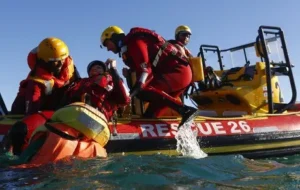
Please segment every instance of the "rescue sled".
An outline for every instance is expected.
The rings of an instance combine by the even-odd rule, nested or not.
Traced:
[[[240,154],[252,158],[279,156],[298,153],[300,149],[300,104],[296,104],[296,87],[283,33],[280,27],[260,26],[258,32],[258,36],[255,42],[224,50],[220,50],[218,46],[202,45],[198,56],[190,59],[193,70],[193,84],[187,94],[190,98],[201,111],[201,115],[194,118],[192,129],[197,131],[197,138],[202,150],[209,155]],[[133,98],[131,106],[127,107],[124,112],[119,112],[108,125],[111,134],[108,142],[104,147],[108,154],[155,154],[180,155],[176,150],[177,142],[175,138],[181,119],[175,111],[169,110],[162,116],[156,119],[147,119],[140,117],[148,104]],[[245,61],[241,67],[226,67],[223,62],[222,53],[243,52]],[[279,85],[280,76],[288,78],[292,95],[289,102],[283,101],[282,94]],[[0,132],[2,136],[20,117],[7,115],[0,119]],[[274,62],[268,47],[272,42],[280,43],[284,61]],[[215,52],[218,58],[218,67],[212,67],[208,63],[205,52]],[[255,50],[258,60],[252,63],[246,51],[249,47]],[[133,75],[129,82],[134,84],[135,80]]]

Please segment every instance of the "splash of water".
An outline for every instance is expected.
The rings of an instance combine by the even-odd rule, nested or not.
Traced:
[[[186,123],[180,127],[175,136],[175,138],[177,141],[177,152],[181,153],[182,155],[186,157],[190,157],[198,159],[207,157],[207,154],[201,150],[200,146],[197,140],[197,136],[198,132],[197,130],[192,130],[192,123],[195,121],[191,121],[187,123]]]

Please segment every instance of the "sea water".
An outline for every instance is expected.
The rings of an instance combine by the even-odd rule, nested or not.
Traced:
[[[177,132],[175,138],[177,141],[177,148],[176,150],[184,156],[187,157],[191,157],[197,159],[203,158],[207,156],[207,154],[201,150],[201,148],[197,139],[198,133],[198,131],[196,130],[192,130],[192,126],[194,121],[189,121],[191,122],[186,123],[181,126]]]
[[[54,164],[50,164],[36,168],[18,168],[2,167],[0,170],[0,189],[72,189],[177,189],[290,189],[300,189],[300,155],[296,155],[287,157],[258,160],[247,159],[240,155],[216,156],[209,156],[201,159],[197,159],[189,157],[167,156],[156,154],[158,155],[144,156],[129,155],[125,156],[110,156],[104,160],[99,158],[86,160],[73,159],[68,162],[61,162]]]

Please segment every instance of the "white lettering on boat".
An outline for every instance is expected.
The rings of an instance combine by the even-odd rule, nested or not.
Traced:
[[[229,121],[225,122],[215,121],[217,122],[212,122],[194,123],[192,127],[193,129],[198,131],[198,136],[220,135],[237,134],[249,133],[253,130],[251,128],[246,121]],[[167,137],[173,137],[176,135],[177,131],[178,124],[176,123],[169,123],[171,124],[163,123],[151,124],[147,123],[149,124],[142,124],[140,125],[141,133],[141,138],[146,138]]]
[[[171,136],[170,133],[170,131],[167,124],[158,124],[154,125],[156,126],[158,134],[158,136]]]
[[[151,124],[143,124],[139,127],[141,127],[142,133],[142,137],[156,137],[159,135],[157,135],[155,131],[154,133],[154,126]],[[147,135],[149,134],[150,136]]]
[[[172,123],[170,124],[171,128],[171,133],[174,137],[177,133],[177,129],[179,124],[175,123]]]

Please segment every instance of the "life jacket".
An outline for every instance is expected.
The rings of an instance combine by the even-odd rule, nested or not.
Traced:
[[[75,69],[73,61],[71,57],[70,56],[65,59],[65,61],[62,66],[61,71],[58,77],[55,77],[48,72],[44,69],[37,66],[36,64],[37,56],[36,49],[34,49],[28,54],[27,61],[28,65],[31,70],[31,72],[34,71],[34,79],[40,79],[35,81],[39,82],[39,81],[43,84],[50,80],[54,80],[50,83],[53,83],[52,87],[54,86],[58,88],[62,87],[68,84],[73,77],[75,72]],[[27,79],[31,80],[30,75],[30,73]]]
[[[39,77],[34,76],[30,76],[27,78],[28,79],[24,81],[27,81],[22,84],[25,85],[25,83],[29,80],[32,80],[39,83],[44,85],[45,89],[44,93],[46,94],[44,95],[48,95],[52,94],[52,93],[54,86],[55,82],[53,78],[48,79],[50,80],[43,79]]]
[[[128,43],[135,37],[147,37],[151,38],[157,48],[157,52],[155,56],[151,58],[152,62],[152,66],[156,67],[158,63],[160,63],[164,61],[167,57],[171,56],[173,57],[180,62],[184,64],[188,65],[189,61],[187,57],[178,50],[174,45],[170,43],[161,36],[155,32],[151,30],[144,28],[139,27],[135,27],[130,30],[130,31],[126,36],[123,41],[123,45],[121,49],[121,54],[124,62],[126,63],[127,55],[126,57],[127,47]]]
[[[172,43],[176,48],[177,46],[178,50],[183,51],[186,56],[189,57],[193,57],[190,51],[188,51],[190,50],[186,48],[185,45],[182,45],[184,44],[177,40],[168,40],[168,42]]]
[[[20,88],[26,89],[28,81],[34,81],[41,84],[45,87],[45,92],[44,90],[45,95],[49,95],[53,93],[52,92],[55,86],[55,77],[53,76],[48,72],[42,68],[40,68],[36,67],[34,73],[35,73],[33,76],[32,72],[34,72],[31,70],[26,79],[21,81],[20,84]]]
[[[67,99],[65,103],[66,104],[72,103],[77,101],[77,102],[81,101],[84,102],[83,96],[87,94],[89,95],[91,99],[91,103],[93,107],[101,108],[104,101],[107,95],[112,91],[113,87],[113,81],[111,75],[110,75],[106,73],[102,75],[98,75],[90,78],[84,78],[79,81],[78,81],[71,85],[71,87],[67,90],[66,97]]]

